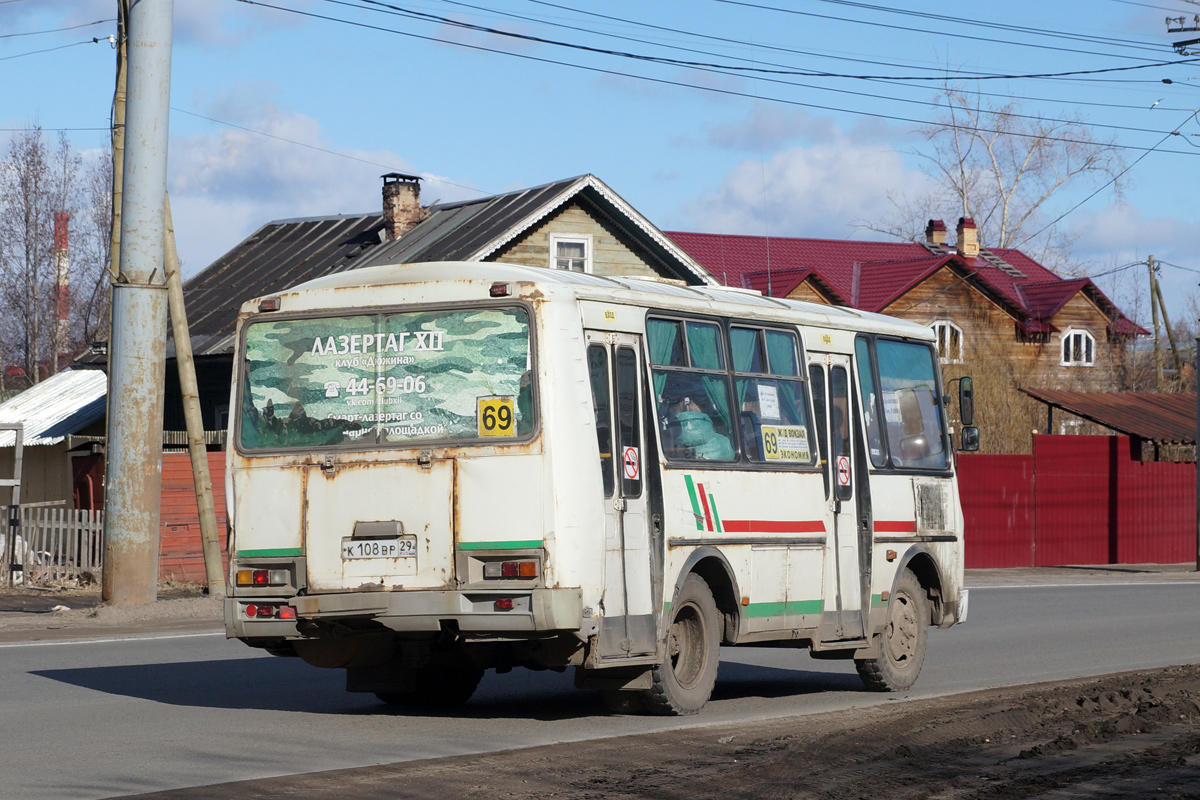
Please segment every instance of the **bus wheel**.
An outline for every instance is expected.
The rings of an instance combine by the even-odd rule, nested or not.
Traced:
[[[471,664],[460,664],[452,665],[438,664],[422,668],[416,672],[414,690],[410,692],[376,692],[376,698],[385,703],[391,705],[450,708],[463,704],[472,696],[483,676],[483,670]]]
[[[719,615],[712,593],[704,580],[693,574],[686,578],[674,607],[666,637],[664,662],[652,670],[652,688],[643,693],[642,699],[648,711],[660,715],[687,715],[697,713],[707,702],[715,684],[719,660]]]
[[[886,626],[881,634],[880,656],[870,659],[855,659],[857,671],[867,688],[873,691],[890,692],[907,690],[913,686],[922,668],[926,647],[927,627],[931,620],[926,593],[913,573],[905,569],[899,580],[889,602]]]

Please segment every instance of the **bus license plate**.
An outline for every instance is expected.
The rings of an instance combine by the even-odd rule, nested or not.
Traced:
[[[348,560],[379,558],[414,558],[416,554],[416,536],[405,536],[377,539],[365,539],[343,538],[341,544],[342,560]]]

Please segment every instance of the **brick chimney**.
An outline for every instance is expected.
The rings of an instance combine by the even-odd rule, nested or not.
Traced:
[[[947,234],[945,223],[941,220],[932,219],[928,221],[925,231],[926,242],[931,245],[940,246],[946,244]]]
[[[980,250],[978,231],[972,218],[959,218],[956,231],[957,235],[956,249],[958,254],[964,258],[973,258],[978,257]]]
[[[388,241],[398,239],[422,221],[427,214],[420,204],[419,197],[420,189],[419,185],[420,177],[399,173],[388,173],[382,176],[384,182],[382,190],[383,202],[383,220]]]

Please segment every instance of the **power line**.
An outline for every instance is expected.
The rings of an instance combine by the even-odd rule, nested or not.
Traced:
[[[606,75],[629,78],[663,85],[694,89],[711,93],[750,99],[759,97],[750,93],[625,72],[536,56],[415,33],[276,5],[258,0],[238,0],[244,3],[331,22],[443,44],[449,44],[467,49],[503,55],[524,60],[567,67]],[[956,129],[965,127],[936,121],[804,102],[775,97],[761,97],[772,102],[825,111],[837,112],[926,126],[932,125]],[[1023,138],[1044,139],[1044,135],[998,130],[981,127],[973,127],[969,129],[987,133],[1005,134]],[[1152,149],[1140,146],[1112,143],[1105,146],[1142,152]],[[1059,137],[1055,137],[1056,141],[1071,144],[1094,145],[1092,141]],[[1200,153],[1172,150],[1163,152],[1192,156]],[[341,0],[325,0],[332,3],[347,4]],[[1135,69],[1140,67],[1120,67],[1113,70]],[[1139,130],[1138,132],[1159,133],[1155,131]]]
[[[0,39],[5,39],[62,32],[99,25],[116,22],[116,19],[106,19],[67,27],[37,31],[26,32],[7,34],[0,34]]]
[[[661,26],[580,9],[541,0],[528,0],[536,4],[615,22],[730,44],[812,57],[871,64],[881,66],[907,67],[894,62],[875,61],[831,55],[761,44]],[[615,39],[665,47],[669,49],[714,56],[719,55],[709,51],[594,30],[467,3],[460,0],[440,0],[449,5],[520,20]],[[1081,100],[1062,101],[1056,99],[972,90],[971,95],[1054,103],[1068,102],[1073,105],[1126,110],[1147,110],[1144,104],[1132,105]],[[920,88],[905,82],[904,78],[886,78],[867,76],[855,76],[859,79],[911,88]],[[941,68],[915,67],[940,72],[939,80],[945,80],[948,74],[973,77],[981,74]],[[734,56],[725,56],[734,60],[780,67],[785,65]],[[1161,110],[1188,111],[1190,108],[1161,107]],[[808,87],[831,91],[837,91],[826,87]],[[798,86],[808,85],[792,83]]]
[[[466,22],[438,15],[406,9],[380,0],[323,0],[330,4],[365,10],[370,6],[390,10],[381,12],[539,44],[545,44],[599,54],[686,68],[727,70],[765,75],[784,75],[871,80],[914,81],[945,81],[945,74],[938,76],[914,76],[868,75],[797,69],[770,69],[691,61],[632,53],[555,40]],[[970,80],[1004,80],[1050,78],[1103,74],[1191,63],[1198,59],[1160,61],[1128,66],[1029,74],[993,74],[971,75]],[[289,9],[249,0],[238,0],[253,5],[261,5],[300,14],[307,13],[294,9]],[[330,17],[335,20],[353,24],[349,21]],[[735,0],[713,0],[724,3]],[[399,31],[391,32],[409,35]]]
[[[108,37],[102,38],[97,37],[92,39],[59,46],[2,57],[0,57],[0,61],[5,61],[35,55],[47,53],[87,44],[94,44],[103,41],[108,41]]]
[[[879,28],[932,35],[942,35],[936,31],[932,31],[927,28],[917,28],[863,20],[849,20],[845,18],[765,5],[738,0],[712,0],[712,2],[780,13]],[[997,43],[1055,51],[1088,55],[1096,55],[1133,60],[1145,60],[1136,56],[1118,55],[1070,48],[1058,47],[1028,42],[1001,40],[991,37],[973,36],[960,33],[956,38],[985,42],[991,44]]]
[[[1144,152],[1107,182],[1052,221],[1031,235],[1026,237],[1015,247],[1018,249],[1031,240],[1055,225],[1067,216],[1113,184],[1127,173],[1142,160],[1164,143],[1173,135],[1178,135],[1181,128],[1200,114],[1200,110],[1192,112],[1176,129],[1165,136],[1155,145]]]

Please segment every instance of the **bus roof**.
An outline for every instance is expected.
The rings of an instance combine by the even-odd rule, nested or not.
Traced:
[[[328,275],[298,285],[278,295],[285,298],[314,290],[323,295],[328,291],[347,294],[341,304],[352,306],[360,304],[355,288],[363,290],[363,305],[385,305],[390,303],[380,287],[460,283],[487,285],[504,282],[534,284],[547,296],[569,295],[579,299],[730,316],[760,318],[801,324],[893,334],[932,340],[933,332],[924,326],[894,317],[837,306],[765,296],[756,291],[729,287],[691,286],[651,278],[609,277],[547,268],[494,262],[428,262],[370,267]],[[318,301],[319,305],[301,304],[305,310],[329,307],[328,297]],[[257,310],[257,298],[243,305],[243,313]]]

